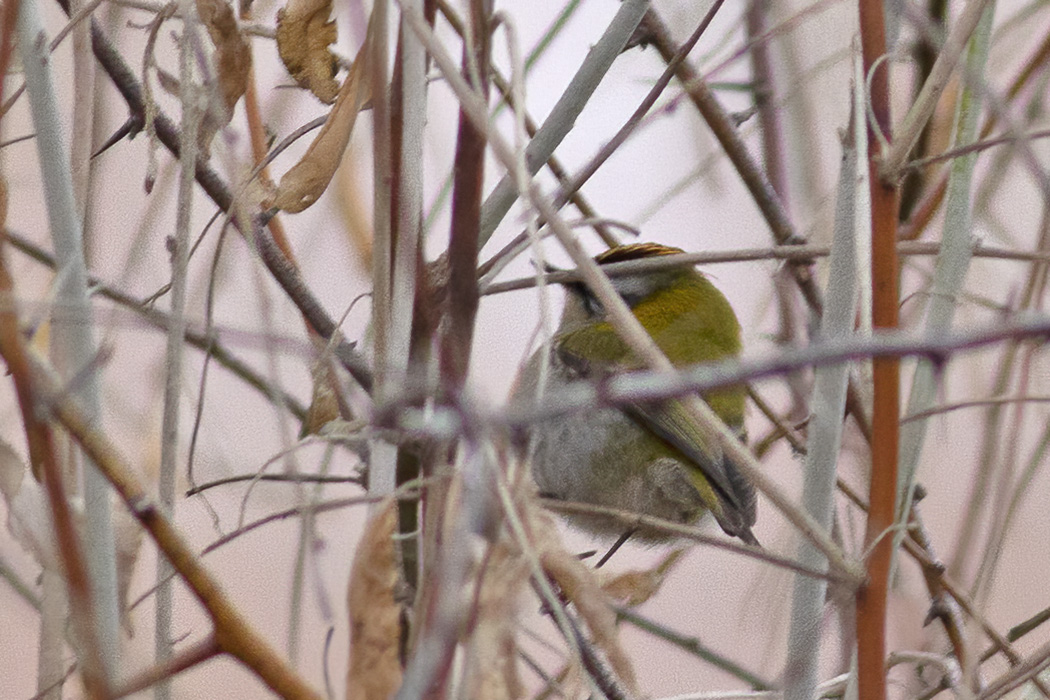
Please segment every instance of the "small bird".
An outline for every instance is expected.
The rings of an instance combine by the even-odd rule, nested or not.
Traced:
[[[752,485],[709,439],[697,433],[681,402],[675,399],[582,411],[533,425],[531,464],[533,477],[542,496],[630,511],[686,524],[696,523],[705,512],[711,512],[724,531],[750,544],[758,544],[750,529],[756,520],[756,496]],[[741,332],[737,317],[723,294],[702,274],[689,267],[612,277],[613,286],[673,365],[681,367],[738,356],[741,351]],[[576,381],[595,380],[645,367],[619,337],[602,306],[581,281],[564,284],[567,296],[560,324],[548,349],[541,348],[529,358],[516,383],[512,401],[535,403],[543,352],[549,352],[546,392]],[[743,386],[704,393],[702,397],[720,418],[744,440],[745,392]],[[680,249],[652,243],[617,246],[595,257],[600,265],[681,253]],[[572,515],[571,520],[580,527],[603,535],[623,534],[623,525],[598,515]],[[645,528],[636,533],[643,540],[657,542],[669,539],[667,534]]]

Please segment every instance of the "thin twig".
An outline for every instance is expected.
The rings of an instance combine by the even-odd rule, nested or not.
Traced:
[[[598,516],[616,521],[627,529],[645,529],[670,535],[708,546],[744,555],[797,573],[807,577],[844,584],[849,586],[855,583],[848,578],[816,569],[757,546],[752,546],[722,537],[709,535],[700,527],[682,524],[656,517],[614,508],[586,503],[570,502],[547,498],[541,500],[544,506],[553,511],[568,514]]]
[[[540,191],[535,182],[521,182],[521,187],[526,192],[531,203],[546,220],[576,264],[584,270],[587,284],[608,312],[610,321],[635,353],[653,366],[663,370],[671,369],[671,365],[625,304],[608,279],[583,249],[569,228]],[[857,567],[817,524],[793,504],[761,469],[752,455],[699,397],[686,397],[683,401],[698,424],[715,438],[720,448],[795,526],[827,555],[833,566],[848,576],[859,575]],[[493,152],[505,167],[512,172],[517,168],[512,148],[489,128],[487,108],[459,75],[454,63],[423,19],[410,8],[403,8],[403,14],[414,32],[420,36],[447,81],[475,125],[488,131],[488,139]]]
[[[779,245],[796,244],[805,240],[796,229],[765,174],[741,138],[729,114],[722,108],[703,77],[687,60],[679,65],[676,75],[685,87],[688,95],[711,129],[728,157],[735,167],[767,223],[774,239]],[[668,29],[654,9],[650,8],[643,21],[647,33],[665,61],[671,61],[678,51]],[[819,312],[824,304],[812,274],[806,265],[793,266],[792,271],[805,299],[812,309]]]
[[[274,242],[272,237],[262,231],[263,216],[245,222],[234,209],[234,198],[226,184],[201,158],[196,163],[196,181],[214,203],[233,217],[232,222],[254,244],[271,273],[314,329],[325,339],[330,339],[337,330],[335,323],[314,296],[293,265]],[[141,126],[145,116],[145,107],[142,94],[142,87],[119,53],[106,37],[100,26],[92,19],[92,39],[95,56],[115,85],[132,113],[131,119]],[[371,388],[372,374],[365,361],[348,342],[340,340],[335,353],[340,362],[367,391]],[[177,158],[179,153],[179,131],[176,125],[159,109],[154,121],[157,135],[163,145]],[[68,0],[57,0],[68,13]]]
[[[827,257],[830,253],[830,246],[799,245],[706,252],[684,253],[606,264],[601,267],[612,278],[690,266],[779,260],[806,261]],[[546,284],[561,284],[581,281],[581,274],[575,270],[558,270],[528,277],[483,284],[482,295],[498,294],[535,287],[540,276]],[[1024,251],[984,245],[978,240],[972,243],[972,256],[1026,262],[1050,262],[1050,253]],[[941,252],[942,243],[935,241],[900,241],[897,246],[899,256],[936,256]]]
[[[313,483],[352,484],[358,486],[363,486],[363,479],[356,476],[338,476],[302,473],[292,474],[259,474],[251,473],[221,478],[199,484],[187,490],[185,494],[187,497],[195,495],[219,486],[250,481],[267,481],[289,483]]]
[[[901,228],[899,236],[903,240],[913,240],[919,237],[930,221],[943,200],[947,188],[948,170],[941,171],[934,186],[928,188],[922,200],[916,205],[910,218]],[[1032,79],[1040,74],[1040,70],[1050,56],[1050,33],[1048,33],[1040,45],[1023,65],[1011,83],[1002,102],[1006,105],[1013,103],[1022,93]],[[988,138],[1000,120],[1000,115],[994,108],[991,114],[987,117],[981,130],[981,139]]]
[[[526,148],[526,158],[529,175],[535,175],[567,134],[600,82],[639,24],[648,4],[642,0],[627,0],[621,6],[601,38],[592,48],[546,120]],[[518,197],[518,187],[509,173],[500,182],[485,201],[482,212],[480,243],[486,243]]]
[[[53,371],[41,362],[34,362],[34,376],[40,378],[43,390],[51,397],[50,408],[54,415],[110,482],[134,516],[142,525],[207,612],[214,626],[214,635],[221,649],[239,660],[277,694],[290,700],[321,700],[321,696],[307,685],[253,628],[225,595],[215,579],[206,571],[188,543],[147,493],[128,464],[104,434],[92,427],[72,398],[58,393]]]
[[[186,291],[190,246],[190,234],[196,162],[198,158],[198,138],[203,116],[198,107],[201,89],[194,78],[194,52],[192,39],[198,29],[199,21],[194,0],[179,0],[179,6],[184,16],[183,31],[179,44],[179,93],[181,108],[180,172],[174,235],[169,238],[171,242],[171,323],[168,329],[165,350],[163,405],[158,483],[158,499],[168,518],[175,518],[175,488],[179,442],[179,425],[185,345],[183,341],[186,325]],[[160,666],[172,659],[174,645],[171,635],[174,618],[174,589],[169,579],[172,572],[170,563],[159,556],[156,565],[157,594],[155,611],[154,660]],[[158,680],[154,695],[159,700],[170,700],[172,691],[170,681],[163,677]]]
[[[276,400],[298,419],[303,421],[307,410],[298,399],[281,388],[271,384],[247,364],[235,356],[224,346],[217,333],[202,333],[186,326],[183,339],[192,346],[207,352],[221,365],[269,400]],[[152,326],[166,331],[172,323],[168,314],[146,305],[139,299],[113,288],[96,277],[89,276],[88,282],[94,293],[132,311]],[[57,263],[51,255],[20,234],[6,229],[4,236],[10,245],[32,259],[54,269]]]
[[[682,634],[666,627],[630,609],[621,606],[616,609],[618,617],[640,629],[679,648],[709,663],[713,666],[749,684],[753,690],[774,690],[776,686],[744,668],[730,659],[708,648],[699,637]]]
[[[56,286],[55,301],[73,313],[52,319],[51,354],[63,377],[70,378],[92,363],[96,353],[95,332],[88,293],[81,220],[75,201],[69,155],[65,142],[47,47],[40,39],[46,37],[36,0],[23,0],[18,23],[19,43],[34,127],[38,137],[35,141],[42,177],[47,185],[44,189],[50,233],[59,263],[59,280]],[[82,475],[86,520],[79,532],[83,539],[93,610],[94,639],[102,666],[93,670],[109,683],[116,675],[120,641],[115,541],[111,517],[111,491],[101,475],[87,462]],[[88,411],[89,423],[100,418],[99,381],[94,372],[89,372],[73,391]]]
[[[599,150],[584,166],[573,175],[568,185],[564,185],[555,197],[553,205],[556,209],[562,207],[572,194],[579,190],[634,132],[678,72],[681,66],[706,30],[723,4],[722,0],[717,0],[712,3],[696,28],[692,33],[667,62],[665,69],[625,123]]]
[[[878,169],[879,178],[894,183],[899,176],[901,168],[934,110],[961,56],[987,5],[990,0],[973,0],[968,2],[953,25],[926,82],[908,113],[895,133],[895,137],[889,151],[876,156],[880,161]],[[889,134],[889,121],[880,124],[884,133]],[[881,53],[865,65],[870,69]],[[889,71],[887,66],[881,72]]]
[[[110,697],[114,700],[148,689],[170,679],[179,673],[194,667],[222,653],[221,649],[216,642],[214,636],[210,636],[187,649],[144,671],[137,674],[115,689]]]

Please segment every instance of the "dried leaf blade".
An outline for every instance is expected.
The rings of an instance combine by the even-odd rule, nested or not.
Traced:
[[[272,207],[290,213],[298,213],[309,207],[323,194],[338,168],[352,132],[358,113],[370,97],[370,88],[367,58],[370,52],[371,28],[340,91],[332,110],[320,131],[300,161],[283,176],[271,203]]]
[[[219,91],[222,98],[223,114],[215,114],[215,110],[209,110],[206,128],[212,135],[220,128],[230,122],[237,101],[246,93],[252,65],[251,49],[247,39],[241,31],[231,6],[226,0],[195,0],[199,18],[207,30],[215,50],[214,63],[217,74]]]
[[[595,646],[603,652],[616,675],[632,694],[637,695],[637,683],[631,662],[619,638],[615,612],[609,604],[609,598],[603,590],[595,572],[566,550],[561,544],[556,528],[550,518],[536,507],[531,519],[532,541],[543,544],[539,551],[541,564],[545,573],[558,585],[568,601],[574,605],[590,631]]]
[[[686,550],[682,548],[677,548],[668,553],[663,559],[650,569],[633,570],[620,573],[603,582],[602,587],[606,594],[612,598],[621,602],[628,607],[636,607],[650,600],[659,590],[669,573],[681,559]]]
[[[348,601],[351,634],[349,667],[347,677],[346,700],[389,700],[401,685],[402,671],[399,654],[401,629],[400,624],[401,609],[395,598],[395,588],[398,578],[397,557],[394,538],[396,530],[397,512],[396,501],[390,500],[369,521],[355,554],[349,582]]]
[[[336,58],[328,48],[337,39],[337,26],[330,18],[332,7],[330,0],[290,0],[286,6],[277,12],[276,39],[279,55],[289,73],[301,87],[309,90],[324,103],[331,104],[335,101],[339,92],[339,85],[335,78],[338,68]]]

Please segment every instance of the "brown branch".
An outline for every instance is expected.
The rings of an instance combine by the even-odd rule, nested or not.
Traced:
[[[690,99],[705,120],[728,157],[735,167],[767,223],[775,241],[781,245],[803,242],[804,238],[797,232],[773,187],[741,138],[731,118],[718,102],[703,76],[687,61],[682,61],[676,72]],[[650,8],[641,22],[648,37],[666,62],[672,61],[678,49],[668,29],[654,9]],[[798,265],[791,268],[805,299],[812,309],[818,313],[822,310],[823,302],[809,266]]]
[[[203,159],[197,159],[195,170],[196,182],[221,210],[229,214],[234,224],[256,248],[270,272],[313,329],[326,340],[330,340],[338,327],[314,296],[299,274],[294,264],[282,251],[273,238],[261,230],[266,217],[256,216],[247,221],[237,210],[235,199],[224,181]],[[145,121],[145,107],[141,85],[116,49],[109,41],[99,24],[92,19],[91,29],[93,50],[96,58],[123,97],[131,113],[129,119],[133,130],[140,129]],[[351,375],[367,390],[371,390],[372,374],[363,358],[344,340],[336,344],[335,355]],[[159,140],[174,157],[178,158],[180,139],[178,127],[159,108],[154,118],[154,127]],[[57,0],[64,11],[69,12],[69,0]]]
[[[30,356],[20,331],[14,304],[2,304],[0,308],[0,351],[13,381],[25,431],[34,476],[44,483],[54,525],[60,559],[73,612],[74,632],[80,643],[82,675],[89,698],[108,698],[108,682],[95,629],[94,605],[88,571],[76,525],[63,486],[64,480],[51,428],[41,416],[38,381],[32,369]],[[0,248],[0,297],[17,298],[5,258]],[[6,185],[0,184],[0,195],[6,210]]]
[[[468,370],[479,296],[476,272],[479,250],[481,206],[483,201],[484,164],[486,145],[485,134],[475,127],[467,115],[461,109],[459,117],[452,200],[450,239],[448,252],[449,270],[447,305],[449,325],[441,340],[441,374],[447,389],[457,393],[464,387]],[[492,6],[489,0],[472,0],[469,4],[471,42],[464,41],[463,56],[463,75],[482,98],[487,99],[489,91],[489,73],[491,38],[489,28]]]
[[[945,169],[940,173],[936,185],[928,190],[907,222],[900,227],[899,236],[902,240],[912,240],[919,237],[940,207],[946,193],[949,170]],[[1006,104],[1013,102],[1050,58],[1050,33],[1048,33],[1033,54],[1025,63],[1008,88],[1006,96]],[[980,139],[988,138],[997,125],[1000,117],[999,112],[994,112],[988,116],[981,130]]]
[[[856,609],[859,699],[864,700],[884,700],[886,696],[886,622],[888,589],[894,538],[885,534],[895,521],[899,428],[899,357],[884,357],[873,360],[872,466],[865,543],[869,551],[867,562],[868,584],[858,592]],[[898,210],[898,195],[895,185],[882,180],[879,173],[881,146],[878,134],[889,136],[891,132],[889,89],[889,62],[874,68],[886,51],[883,3],[879,0],[859,0],[859,10],[864,74],[870,82],[870,107],[875,121],[868,124],[868,154],[871,197],[873,322],[876,329],[896,329],[898,325],[899,293],[899,264],[896,245]]]
[[[135,675],[113,691],[110,699],[115,700],[148,689],[158,682],[169,679],[180,673],[208,660],[222,653],[222,649],[218,645],[213,635],[209,637],[163,662]]]
[[[214,637],[220,649],[241,661],[278,695],[289,700],[320,700],[321,696],[308,685],[249,623],[225,595],[218,583],[206,570],[187,542],[138,480],[124,458],[106,436],[91,426],[71,397],[59,394],[53,372],[44,363],[34,363],[34,376],[41,378],[41,387],[51,399],[48,408],[113,486],[133,515],[142,525],[209,615],[214,627]]]

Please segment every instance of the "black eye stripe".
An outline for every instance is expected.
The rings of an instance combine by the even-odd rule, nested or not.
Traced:
[[[592,316],[601,316],[604,312],[604,308],[600,301],[592,294],[588,291],[585,291],[583,297],[584,306],[588,314]]]
[[[604,306],[583,282],[572,282],[565,285],[569,292],[579,297],[587,314],[593,317],[603,316],[605,312]],[[651,290],[641,288],[636,285],[625,284],[617,284],[619,294],[628,306],[633,308],[642,301]]]

